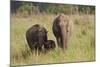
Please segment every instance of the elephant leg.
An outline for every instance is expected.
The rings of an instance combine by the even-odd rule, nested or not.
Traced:
[[[32,42],[28,42],[31,53],[33,50],[33,46],[32,48],[33,43]]]
[[[57,38],[58,47],[63,48],[63,46],[61,38],[59,38],[61,37]]]
[[[62,50],[64,48],[63,39],[62,38],[60,39],[61,45]]]
[[[35,52],[38,56],[42,51],[42,46],[38,46],[40,45],[38,43],[35,47]]]
[[[42,50],[42,46],[38,46],[37,50],[38,48],[38,52],[41,52]]]

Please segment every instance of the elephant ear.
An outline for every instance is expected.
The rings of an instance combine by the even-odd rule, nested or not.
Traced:
[[[53,25],[56,25],[58,27],[59,26],[59,22],[60,22],[58,17],[56,17],[53,22],[54,24]],[[56,26],[54,26],[54,27],[55,27]]]

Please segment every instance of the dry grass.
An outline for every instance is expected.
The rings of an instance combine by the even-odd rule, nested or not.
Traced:
[[[71,16],[71,18],[74,22],[74,30],[73,35],[70,40],[68,47],[69,48],[64,51],[60,50],[62,49],[56,48],[55,50],[51,51],[46,54],[40,54],[38,57],[35,53],[31,54],[28,46],[26,41],[25,34],[27,29],[33,25],[38,23],[39,24],[45,27],[48,31],[48,38],[54,40],[56,43],[56,40],[52,32],[52,26],[55,15],[49,15],[43,14],[45,15],[40,14],[42,15],[33,15],[29,17],[24,17],[13,15],[11,15],[11,65],[20,65],[37,64],[41,64],[58,63],[71,62],[88,61],[94,61],[95,59],[95,30],[94,15],[90,15],[86,16],[87,15],[80,15],[82,16],[75,15]],[[57,46],[57,43],[56,44]]]

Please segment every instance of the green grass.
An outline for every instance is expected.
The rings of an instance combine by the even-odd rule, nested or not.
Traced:
[[[32,55],[30,52],[30,50],[28,46],[26,41],[25,34],[28,28],[35,24],[40,24],[45,27],[48,31],[48,38],[54,40],[56,43],[56,40],[52,32],[52,24],[54,23],[52,23],[55,17],[55,15],[49,15],[43,14],[45,15],[34,15],[26,18],[22,17],[19,16],[19,17],[12,15],[11,16],[11,65],[19,65],[36,64],[43,64],[56,63],[71,62],[88,61],[94,61],[95,59],[95,30],[94,15],[89,15],[87,20],[89,21],[84,20],[86,19],[86,16],[84,15],[79,16],[75,15],[71,16],[72,19],[74,23],[74,27],[73,34],[70,40],[68,45],[68,49],[67,49],[64,51],[60,50],[62,49],[56,48],[56,49],[51,51],[46,54],[43,54],[37,55],[33,53]],[[57,43],[56,44],[57,46]]]

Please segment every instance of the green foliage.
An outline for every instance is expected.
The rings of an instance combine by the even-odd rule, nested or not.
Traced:
[[[61,13],[70,14],[71,10],[70,11],[70,6],[66,5],[59,5],[55,6],[56,5],[48,7],[47,12],[50,13],[55,13],[53,14]]]
[[[15,10],[14,9],[20,12],[26,12],[31,15],[33,12],[34,14],[41,13],[48,13],[55,14],[60,13],[71,14],[73,11],[75,15],[76,14],[77,14],[78,11],[80,14],[86,14],[88,11],[88,14],[94,14],[95,12],[95,6],[87,6],[83,5],[85,6],[81,5],[73,5],[67,4],[69,5],[65,4],[58,4],[44,3],[30,2],[19,2],[20,3],[22,4],[20,6],[16,8],[16,7],[11,10]],[[10,6],[12,7],[15,5],[13,4]],[[19,3],[17,2],[13,2],[16,3],[14,4]],[[13,3],[12,1],[11,3]]]
[[[23,2],[21,6],[20,6],[18,10],[21,12],[27,11],[28,12],[32,10],[32,8],[30,4],[26,3]]]

